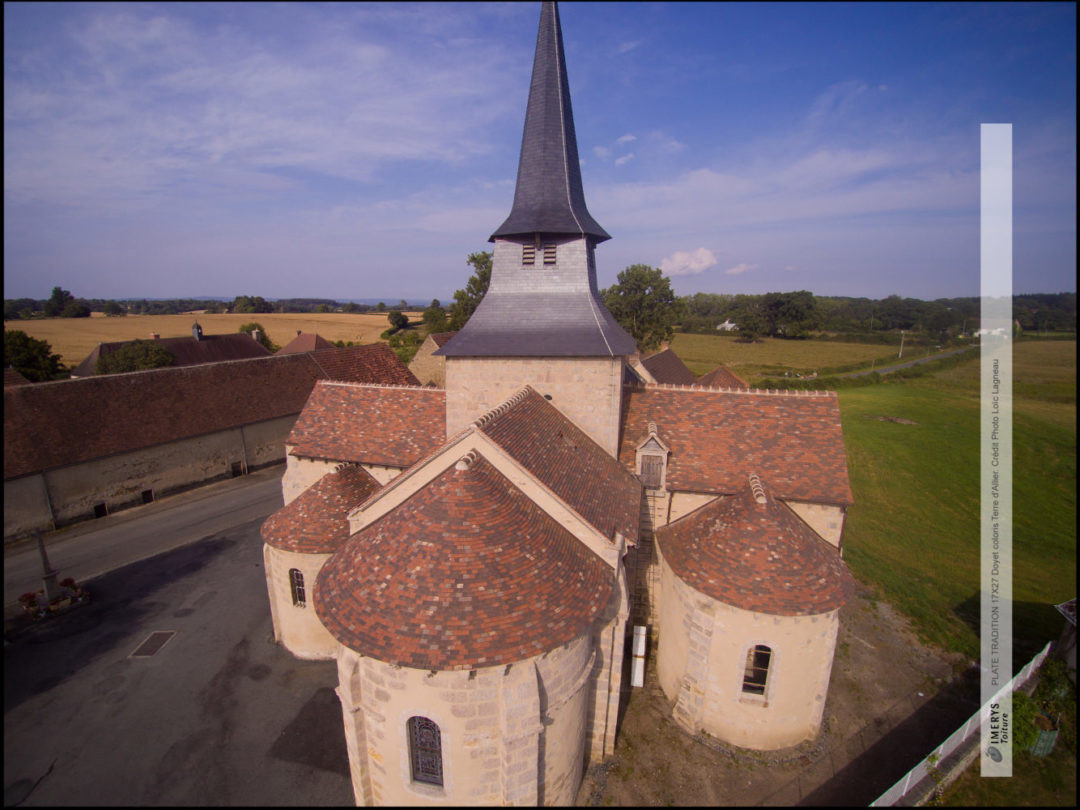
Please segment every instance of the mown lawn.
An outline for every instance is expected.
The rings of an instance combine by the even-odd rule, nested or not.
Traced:
[[[957,367],[926,378],[842,390],[839,395],[851,481],[856,503],[850,510],[845,535],[845,558],[859,578],[880,588],[883,597],[914,618],[923,636],[939,645],[977,658],[980,566],[979,363],[975,358]],[[1014,352],[1014,470],[1013,511],[1014,669],[1023,665],[1048,640],[1057,640],[1063,621],[1052,605],[1076,595],[1075,342],[1031,343],[1020,341]],[[916,424],[882,420],[877,417],[901,418]]]

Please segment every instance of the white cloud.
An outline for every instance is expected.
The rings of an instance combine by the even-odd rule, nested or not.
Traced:
[[[739,275],[757,269],[759,265],[755,264],[740,263],[724,271],[724,275]]]
[[[612,150],[610,148],[602,146],[593,146],[593,152],[596,156],[602,160],[606,160],[610,158]]]
[[[617,158],[614,162],[615,166],[620,166],[625,164],[629,162],[634,159],[635,155],[634,153],[630,153]]]
[[[678,276],[697,275],[717,265],[718,261],[712,251],[701,247],[691,252],[678,251],[661,261],[661,269],[670,276]]]
[[[616,139],[615,144],[620,145],[627,143],[632,142],[637,140],[636,136],[628,133]]]
[[[616,50],[616,54],[622,54],[634,50],[642,44],[643,40],[635,40],[621,43]]]

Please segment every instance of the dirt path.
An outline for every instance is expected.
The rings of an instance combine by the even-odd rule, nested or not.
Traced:
[[[651,650],[645,688],[632,691],[622,719],[614,757],[590,770],[576,799],[579,805],[618,806],[641,805],[790,805],[869,804],[977,709],[977,682],[955,673],[967,671],[970,661],[920,645],[903,617],[861,588],[856,598],[841,611],[841,627],[826,712],[825,731],[815,740],[777,752],[752,752],[728,746],[715,740],[690,737],[673,723],[670,706],[657,685]]]

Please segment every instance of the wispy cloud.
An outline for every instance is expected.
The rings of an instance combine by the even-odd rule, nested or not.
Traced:
[[[632,142],[637,140],[636,136],[628,133],[623,135],[616,139],[615,144],[617,145],[621,145]]]
[[[631,161],[635,158],[635,153],[630,153],[616,158],[614,162],[615,166],[621,166]]]
[[[723,274],[731,276],[740,275],[757,269],[759,265],[755,264],[741,263],[725,270]]]
[[[697,275],[717,265],[718,261],[712,251],[704,247],[700,247],[692,252],[678,251],[661,261],[661,269],[670,276],[680,276]]]
[[[642,44],[642,40],[625,41],[618,45],[615,52],[617,55],[627,53],[637,48]]]
[[[610,158],[612,151],[610,148],[602,146],[594,146],[593,149],[593,153],[599,158],[603,160]]]

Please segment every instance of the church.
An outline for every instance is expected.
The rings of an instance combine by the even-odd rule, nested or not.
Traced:
[[[495,233],[490,288],[467,324],[434,352],[445,359],[445,385],[424,387],[319,381],[288,437],[283,506],[262,527],[266,578],[275,636],[295,657],[334,660],[356,804],[573,804],[586,766],[613,754],[632,628],[647,627],[659,682],[680,727],[750,749],[769,750],[797,745],[820,731],[835,649],[839,612],[855,585],[840,555],[846,510],[852,500],[836,394],[657,384],[643,368],[635,341],[607,312],[598,292],[595,250],[610,237],[587,210],[582,183],[558,10],[543,2],[512,209]]]

